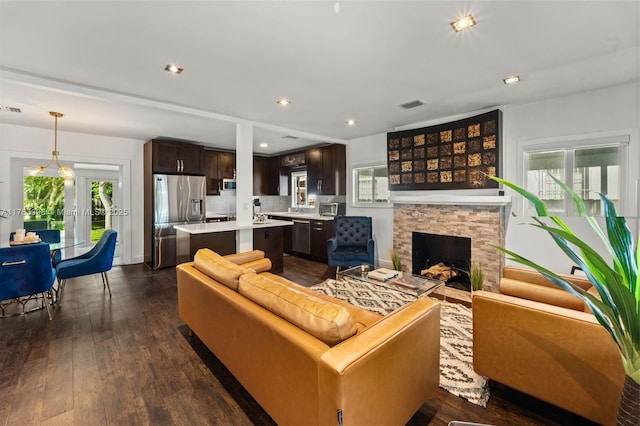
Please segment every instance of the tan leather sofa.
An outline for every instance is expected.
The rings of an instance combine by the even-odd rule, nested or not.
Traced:
[[[260,251],[224,257],[238,264],[239,270],[229,272],[224,266],[207,264],[208,253],[199,251],[194,261],[177,266],[179,309],[181,317],[190,328],[224,364],[273,419],[280,425],[369,425],[373,424],[404,425],[437,388],[439,380],[439,337],[440,305],[431,299],[421,298],[384,317],[321,294],[265,271],[270,263]],[[346,330],[343,341],[327,343],[304,329],[308,324],[297,326],[291,322],[305,321],[298,310],[287,320],[276,314],[283,306],[287,309],[315,309],[319,306],[318,316],[335,313],[339,333]],[[266,296],[262,306],[248,298]],[[280,297],[292,297],[281,303],[273,300]],[[238,291],[233,289],[236,277]],[[259,273],[247,269],[248,265]]]
[[[474,370],[479,374],[601,424],[614,424],[624,380],[624,373],[618,351],[610,336],[579,299],[558,288],[537,272],[515,267],[505,267],[500,286],[501,294],[479,291],[473,293]],[[593,291],[588,280],[567,274],[567,278],[589,291]]]

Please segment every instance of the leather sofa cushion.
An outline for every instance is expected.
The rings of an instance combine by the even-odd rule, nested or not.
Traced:
[[[363,331],[370,326],[384,317],[379,314],[362,308],[345,301],[315,291],[277,275],[270,273],[263,273],[261,275],[290,287],[308,295],[345,307],[355,322],[357,330],[357,334]]]
[[[255,274],[254,270],[236,264],[226,259],[210,249],[199,249],[194,256],[194,267],[205,274],[224,285],[238,292],[239,279],[242,274]]]
[[[357,328],[354,320],[346,308],[337,304],[306,294],[281,282],[273,280],[261,275],[253,274],[248,274],[240,276],[239,293],[282,318],[302,329],[330,346],[335,345],[356,334]]]

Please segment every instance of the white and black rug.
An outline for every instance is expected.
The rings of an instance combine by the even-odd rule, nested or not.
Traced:
[[[489,397],[489,386],[486,378],[475,373],[472,364],[472,314],[470,309],[462,305],[441,301],[440,354],[440,387],[477,405],[485,407]],[[329,279],[310,288],[316,291],[346,301],[356,306],[384,315],[389,313],[403,305],[416,299],[416,296],[378,285],[349,280],[336,281]]]

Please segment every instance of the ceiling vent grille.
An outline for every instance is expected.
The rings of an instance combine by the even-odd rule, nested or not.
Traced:
[[[22,112],[20,108],[7,106],[2,105],[1,107],[0,105],[0,111],[17,113],[21,113]]]
[[[283,138],[288,139],[299,139],[298,137],[291,135],[286,135],[284,136],[283,137]]]
[[[410,109],[418,107],[424,105],[424,102],[418,99],[417,99],[398,105],[398,106],[404,109]]]

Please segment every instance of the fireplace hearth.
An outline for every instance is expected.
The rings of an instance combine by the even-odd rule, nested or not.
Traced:
[[[412,273],[416,275],[423,275],[443,281],[446,286],[466,291],[471,291],[469,274],[471,259],[471,238],[418,232],[412,232]]]

